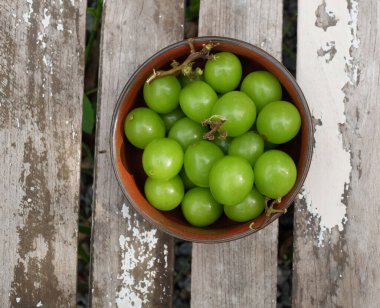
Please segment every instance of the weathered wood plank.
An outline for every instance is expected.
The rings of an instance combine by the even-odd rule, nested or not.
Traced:
[[[109,136],[112,114],[118,96],[127,80],[133,72],[146,58],[167,45],[183,38],[183,1],[167,0],[163,1],[143,0],[126,1],[119,0],[105,2],[102,28],[100,85],[100,100],[97,125],[94,208],[92,247],[92,306],[97,307],[115,306],[122,307],[171,307],[173,252],[173,239],[155,229],[136,214],[122,194],[112,169],[109,148]]]
[[[0,162],[0,271],[2,278],[0,285],[0,307],[74,307],[76,303],[77,218],[78,214],[83,80],[83,64],[85,17],[86,1],[58,1],[54,2],[5,0],[0,2],[0,141],[2,148]]]
[[[380,164],[379,145],[380,129],[378,123],[380,92],[379,88],[380,64],[380,34],[379,30],[380,16],[380,5],[378,1],[362,0],[337,1],[327,0],[299,0],[297,77],[311,108],[315,121],[315,144],[313,160],[296,213],[293,301],[295,307],[380,307],[380,270],[378,263],[380,256],[380,249],[378,237],[380,230],[378,219],[380,213],[378,192]]]
[[[192,276],[192,294],[191,303],[193,307],[276,307],[277,257],[277,246],[278,224],[277,221],[259,232],[242,240],[220,244],[193,244]],[[238,38],[260,46],[265,49],[277,58],[281,58],[282,24],[282,0],[255,0],[235,1],[219,0],[217,1],[201,1],[199,35],[220,35]]]

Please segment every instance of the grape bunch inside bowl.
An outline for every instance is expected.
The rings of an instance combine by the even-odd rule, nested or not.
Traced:
[[[145,61],[131,77],[120,94],[112,119],[110,144],[113,168],[122,191],[134,209],[157,228],[175,237],[190,241],[211,243],[235,240],[254,233],[270,224],[289,208],[299,193],[305,180],[311,162],[313,133],[310,110],[300,88],[294,78],[280,62],[263,50],[246,42],[226,37],[200,37],[178,42],[161,50]]]

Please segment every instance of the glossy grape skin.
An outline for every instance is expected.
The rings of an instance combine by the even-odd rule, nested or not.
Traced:
[[[169,211],[177,207],[181,202],[183,198],[184,194],[184,185],[179,175],[165,181],[161,180],[156,180],[149,177],[147,179],[144,186],[145,195],[150,204],[156,208],[163,211]]]
[[[256,117],[256,109],[255,105],[249,97],[245,93],[238,91],[232,91],[223,95],[216,103],[212,111],[212,115],[220,116],[225,119],[225,121],[222,126],[225,131],[227,132],[227,136],[234,137],[238,136],[246,132],[251,128],[255,121]]]
[[[276,101],[268,104],[261,110],[258,116],[256,125],[259,133],[266,140],[272,143],[277,144],[282,144],[287,142],[294,138],[297,134],[300,129],[301,125],[301,117],[299,112],[297,108],[292,104],[286,101]]]
[[[278,79],[274,75],[267,71],[256,71],[249,74],[243,79],[240,90],[248,95],[254,102],[256,106],[258,111],[259,111],[267,104],[271,102],[281,100],[282,96],[282,88],[280,83]]]
[[[261,136],[254,132],[249,131],[241,135],[234,138],[231,142],[228,149],[228,154],[231,155],[240,156],[244,158],[253,166],[259,157],[264,151],[264,141]]]
[[[165,114],[161,114],[161,117],[165,125],[166,131],[168,132],[174,124],[177,121],[185,117],[185,115],[180,107],[179,107],[174,110],[170,112]]]
[[[202,81],[193,81],[181,90],[179,97],[180,105],[182,109],[186,116],[195,121],[201,123],[205,119],[209,118],[211,114],[212,109],[218,99],[217,95],[211,86],[206,83]]]
[[[143,89],[143,93],[144,99],[148,107],[155,111],[155,112],[164,114],[170,112],[174,110],[178,107],[179,101],[179,95],[181,90],[181,86],[179,82],[176,77],[172,76],[167,76],[163,77],[160,77],[154,80],[150,83],[145,83]]]
[[[182,212],[186,220],[192,225],[198,227],[205,227],[210,225],[218,220],[223,213],[223,206],[216,201],[213,197],[209,190],[210,189],[197,187],[189,190],[185,195],[181,205]]]
[[[241,80],[242,74],[242,66],[239,58],[235,55],[229,52],[220,52],[215,54],[214,55],[214,59],[207,60],[204,71],[204,79],[213,89],[219,93],[226,93],[233,90],[237,88]]]
[[[254,219],[260,215],[264,211],[265,205],[265,197],[261,194],[253,187],[246,197],[243,201],[235,205],[229,206],[224,205],[224,212],[227,217],[232,220],[238,222],[246,222],[250,220]]]
[[[254,168],[255,180],[255,185],[258,191],[269,198],[276,199],[284,197],[292,188],[296,182],[297,174],[296,165],[290,156],[285,152],[278,150],[269,150],[260,156],[256,163]]]
[[[141,149],[143,149],[153,140],[157,138],[161,138],[165,136],[165,127],[164,123],[160,117],[157,113],[148,108],[143,107],[139,107],[130,111],[127,116],[124,123],[124,131],[127,138],[131,144]]]
[[[146,174],[150,177],[154,179],[161,180],[167,180],[177,175],[180,171],[182,167],[183,163],[183,150],[180,144],[176,141],[172,139],[168,138],[160,138],[154,140],[148,144],[144,150],[142,158],[142,162],[143,168]]]
[[[184,117],[176,122],[172,127],[169,132],[168,137],[173,139],[177,141],[181,145],[184,150],[190,145],[195,142],[203,139],[203,136],[207,129],[200,124],[186,117]]]
[[[234,205],[240,203],[252,189],[254,181],[254,173],[250,164],[243,158],[236,156],[229,156],[227,155],[215,162],[209,174],[209,180],[210,190],[215,199],[220,203],[224,205]]]
[[[212,167],[215,162],[224,156],[223,152],[218,146],[209,141],[201,140],[189,146],[186,151],[184,157],[184,168],[187,175],[190,181],[196,185],[202,187],[209,187],[209,174]]]

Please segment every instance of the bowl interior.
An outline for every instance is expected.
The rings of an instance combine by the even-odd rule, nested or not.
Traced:
[[[257,231],[277,218],[279,214],[274,216],[264,224],[266,220],[265,214],[251,221],[244,223],[236,223],[224,216],[211,226],[203,228],[194,227],[187,223],[182,215],[180,208],[167,212],[160,211],[151,206],[145,198],[143,189],[146,176],[143,170],[141,161],[142,151],[131,145],[125,137],[123,125],[128,112],[135,107],[145,105],[142,93],[143,84],[153,70],[168,68],[173,59],[182,60],[186,58],[190,51],[189,46],[185,40],[165,48],[150,58],[135,72],[126,85],[119,99],[113,118],[111,144],[113,164],[119,183],[124,193],[130,202],[141,215],[160,229],[174,236],[187,240],[199,242],[220,242],[240,238]],[[230,51],[239,57],[243,66],[243,75],[256,70],[267,70],[278,78],[283,88],[283,99],[292,102],[300,111],[302,122],[301,129],[297,136],[290,142],[280,147],[292,156],[297,166],[297,180],[292,190],[282,199],[281,203],[277,205],[276,209],[284,209],[289,207],[301,188],[310,164],[312,147],[311,148],[312,133],[310,113],[303,95],[291,74],[274,58],[260,49],[247,43],[238,40],[216,37],[204,37],[194,39],[195,50],[201,50],[202,44],[212,41],[220,44],[213,49],[213,53],[220,51]],[[251,226],[260,227],[254,230]]]

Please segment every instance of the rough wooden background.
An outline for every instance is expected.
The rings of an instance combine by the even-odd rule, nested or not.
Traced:
[[[313,160],[295,215],[295,240],[293,300],[294,307],[380,307],[380,269],[378,265],[380,258],[380,250],[379,239],[380,225],[377,221],[380,213],[378,192],[379,188],[380,155],[379,146],[380,128],[377,121],[380,111],[379,98],[380,54],[379,41],[380,5],[378,1],[364,0],[336,1],[300,0],[298,11],[298,52],[297,77],[314,115],[315,133],[315,146]]]
[[[5,0],[0,2],[0,193],[0,271],[2,278],[0,285],[0,307],[74,307],[76,303],[76,278],[77,220],[79,201],[79,185],[82,107],[85,18],[85,1],[58,1],[54,2]]]
[[[276,302],[278,222],[277,221],[252,236],[236,241],[220,244],[193,244],[192,270],[192,292],[191,303],[192,307],[276,307]],[[255,0],[233,1],[224,0],[212,1],[202,0],[201,5],[199,23],[199,35],[219,35],[237,38],[262,47],[277,58],[281,59],[282,25],[282,0]]]
[[[75,0],[65,1],[5,0],[0,3],[0,141],[2,147],[0,161],[0,271],[2,278],[0,285],[0,307],[74,307],[76,295],[77,224],[79,191],[85,16],[85,1]],[[299,0],[297,76],[314,116],[315,138],[313,163],[296,207],[293,300],[294,307],[377,307],[379,303],[380,270],[377,264],[380,257],[378,236],[380,228],[376,220],[379,214],[378,180],[380,153],[378,143],[380,129],[378,124],[380,60],[379,36],[380,4],[374,0]],[[96,164],[92,251],[91,295],[93,307],[120,306],[167,307],[171,305],[173,253],[173,239],[155,230],[135,213],[122,195],[112,170],[109,149],[109,135],[112,113],[118,96],[127,79],[142,61],[162,47],[183,38],[184,1],[128,1],[107,1],[104,5],[100,82],[96,145]],[[210,245],[194,244],[192,271],[192,307],[276,307],[277,244],[278,226],[274,222],[271,226],[250,237],[229,243]],[[258,45],[280,59],[282,32],[282,0],[203,1],[200,13],[200,35],[224,35],[238,38]]]
[[[113,111],[118,97],[127,80],[143,61],[160,49],[183,38],[184,2],[172,0],[156,1],[151,0],[137,1],[105,1],[103,13],[100,70],[100,84],[97,126],[94,207],[92,245],[92,266],[91,289],[92,307],[116,306],[121,307],[171,307],[173,264],[173,239],[155,229],[135,212],[124,197],[119,187],[111,165],[109,146],[109,136]]]

